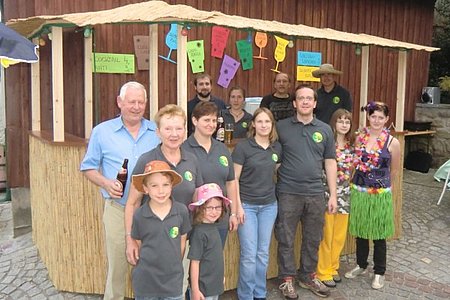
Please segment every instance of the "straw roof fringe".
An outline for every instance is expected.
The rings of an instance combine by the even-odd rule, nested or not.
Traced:
[[[23,19],[13,19],[7,22],[8,26],[25,36],[30,37],[38,35],[45,26],[76,26],[81,27],[105,24],[150,23],[170,23],[216,25],[245,30],[259,31],[286,36],[295,39],[308,38],[329,40],[364,45],[374,45],[405,50],[424,50],[430,52],[440,50],[437,48],[378,37],[370,35],[349,33],[327,28],[317,28],[300,24],[289,24],[280,22],[248,18],[234,15],[228,15],[215,11],[202,11],[186,5],[170,5],[162,1],[150,1],[132,4],[107,10],[51,16],[36,16]]]

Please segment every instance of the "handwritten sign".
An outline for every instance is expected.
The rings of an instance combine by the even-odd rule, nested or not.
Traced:
[[[192,72],[195,73],[199,73],[204,71],[204,41],[202,40],[194,40],[196,41],[191,41],[187,42],[187,46],[186,44],[187,50],[188,58],[191,65]]]
[[[297,65],[308,66],[320,66],[321,64],[322,58],[322,54],[319,52],[298,51],[297,56]]]
[[[316,67],[302,66],[297,66],[297,81],[305,81],[316,82],[320,82],[320,78],[316,78],[312,76],[312,71],[313,71],[319,68]]]
[[[242,67],[243,70],[248,70],[253,69],[253,56],[252,58],[253,53],[252,44],[246,40],[238,40],[240,41],[236,41],[236,44]]]
[[[124,54],[102,53],[92,53],[93,59],[92,58],[93,69],[93,73],[108,73],[131,74],[135,74],[135,58],[134,54]]]
[[[267,34],[263,32],[257,32],[255,36],[255,43],[260,50],[258,56],[254,56],[254,58],[263,59],[261,60],[265,60],[268,58],[262,56],[262,49],[267,46],[268,38],[267,39]]]
[[[134,49],[136,57],[138,70],[149,70],[149,36],[144,36],[138,35],[133,37],[134,43]]]
[[[217,84],[227,89],[231,81],[234,77],[240,65],[238,61],[231,57],[225,54],[221,66],[219,80],[218,78]]]
[[[212,57],[221,58],[223,57],[229,34],[230,30],[227,28],[222,27],[218,26],[213,26],[212,28],[211,49],[211,55]]]
[[[277,45],[274,51],[274,57],[276,61],[276,65],[274,69],[270,69],[273,71],[277,73],[281,72],[278,70],[279,64],[280,62],[284,61],[286,54],[286,46],[288,45],[289,41],[289,40],[276,36],[275,35],[276,42],[277,40]]]

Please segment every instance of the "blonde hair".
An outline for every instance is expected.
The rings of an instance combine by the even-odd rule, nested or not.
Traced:
[[[255,111],[252,118],[252,126],[249,127],[247,134],[248,137],[253,137],[257,134],[253,125],[257,116],[262,113],[266,113],[269,117],[271,121],[272,125],[271,131],[269,135],[269,139],[270,143],[274,142],[278,139],[278,135],[276,129],[276,123],[275,119],[273,115],[269,109],[265,107],[260,107],[255,110]]]
[[[187,119],[186,114],[183,109],[179,106],[174,104],[168,104],[166,105],[160,109],[158,111],[155,116],[155,124],[156,122],[158,129],[160,126],[160,121],[163,116],[167,115],[170,117],[179,116],[183,118],[185,125]]]

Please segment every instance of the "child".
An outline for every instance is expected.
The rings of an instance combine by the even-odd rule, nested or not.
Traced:
[[[166,162],[154,160],[146,164],[143,174],[133,175],[132,182],[138,191],[149,195],[149,201],[137,209],[133,217],[132,229],[130,234],[132,238],[138,240],[139,250],[139,257],[132,273],[132,285],[136,299],[147,299],[155,297],[159,299],[182,300],[183,272],[182,259],[185,248],[187,234],[191,228],[188,210],[184,204],[171,200],[172,187],[182,182],[181,176],[170,168]]]
[[[347,231],[349,209],[350,207],[350,183],[353,160],[353,143],[351,127],[352,116],[350,112],[344,109],[337,109],[331,117],[330,123],[335,136],[337,168],[337,198],[338,210],[336,214],[325,213],[325,220],[323,238],[320,245],[318,255],[317,277],[328,287],[336,287],[336,283],[341,281],[338,271],[340,255],[345,243]]]
[[[196,191],[196,201],[188,205],[190,209],[194,211],[194,226],[190,236],[190,247],[188,257],[191,261],[190,266],[191,300],[218,300],[219,295],[223,293],[224,289],[224,262],[222,244],[216,222],[224,215],[226,208],[231,202],[228,198],[224,197],[221,188],[216,183],[210,183],[200,186]]]

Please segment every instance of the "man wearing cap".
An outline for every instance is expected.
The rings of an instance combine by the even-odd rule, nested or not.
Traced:
[[[317,105],[314,112],[316,118],[328,124],[332,115],[337,109],[342,108],[352,112],[352,99],[350,93],[346,89],[339,85],[335,80],[335,75],[341,75],[342,71],[335,69],[332,64],[322,64],[319,69],[314,70],[312,73],[313,77],[319,78],[322,85],[317,91],[318,97]]]
[[[262,98],[260,105],[260,107],[265,107],[269,109],[272,113],[276,121],[290,117],[294,116],[294,108],[292,102],[295,96],[290,93],[291,81],[288,74],[284,73],[279,73],[275,75],[274,81],[274,85],[275,93],[267,95]]]
[[[91,135],[85,156],[81,164],[80,169],[91,182],[101,187],[101,193],[105,201],[104,207],[103,218],[105,233],[105,242],[108,265],[106,284],[104,294],[104,299],[124,299],[128,265],[125,253],[126,246],[125,242],[124,215],[124,209],[131,184],[129,175],[124,191],[122,186],[116,177],[124,159],[128,159],[128,169],[132,171],[140,155],[156,147],[159,143],[159,139],[156,133],[156,123],[143,118],[147,102],[147,94],[144,86],[137,82],[132,81],[124,84],[121,88],[116,100],[120,111],[120,116],[101,123],[94,128]]]

